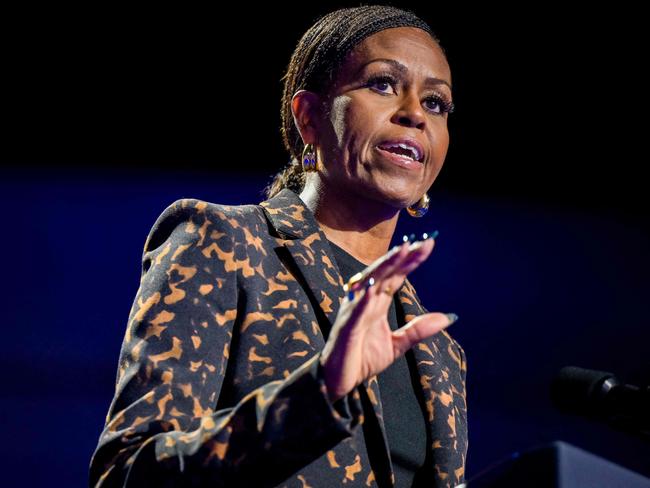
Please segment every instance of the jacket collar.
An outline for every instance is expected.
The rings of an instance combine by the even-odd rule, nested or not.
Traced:
[[[313,214],[297,194],[289,189],[283,189],[273,197],[260,203],[263,208],[281,243],[287,249],[324,315],[327,323],[320,323],[321,329],[327,326],[327,335],[334,323],[344,297],[343,281],[327,238],[318,224]],[[425,401],[425,414],[427,429],[427,469],[433,472],[443,465],[455,447],[455,436],[441,436],[440,432],[448,432],[450,419],[443,415],[434,415],[436,397],[440,402],[440,392],[451,392],[453,388],[449,381],[449,371],[440,353],[449,349],[449,337],[444,331],[415,345],[412,349],[416,362]],[[377,455],[385,458],[377,463],[386,470],[375,475],[386,480],[393,478],[393,470],[386,436],[378,380],[374,375],[360,385],[360,393],[372,404],[382,441]],[[427,312],[421,304],[412,285],[407,278],[397,293],[404,313],[405,323]],[[442,402],[448,404],[448,399]]]
[[[313,214],[298,195],[291,190],[285,188],[273,197],[260,204],[263,208],[278,237],[289,251],[311,290],[316,294],[321,308],[329,321],[329,328],[333,325],[344,297],[343,287],[344,282],[335,261],[334,254],[324,233],[317,222]],[[425,312],[411,284],[407,278],[398,293],[405,315],[412,318]]]
[[[288,189],[283,189],[277,195],[261,204],[283,245],[287,248],[311,291],[314,295],[329,323],[325,324],[328,333],[335,320],[344,297],[343,292],[344,281],[338,270],[331,248],[325,235],[316,220],[313,214],[297,194]]]

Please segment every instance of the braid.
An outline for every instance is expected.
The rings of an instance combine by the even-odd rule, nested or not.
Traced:
[[[360,42],[367,37],[381,30],[396,27],[416,27],[426,31],[437,43],[438,40],[429,26],[411,11],[383,5],[366,5],[357,7],[339,9],[321,16],[307,31],[298,42],[283,78],[284,86],[281,104],[281,134],[284,146],[291,158],[289,164],[273,177],[272,181],[263,191],[269,199],[286,187],[299,194],[303,190],[306,179],[301,163],[302,140],[294,121],[291,106],[292,97],[298,90],[305,89],[323,95],[327,94],[347,54]]]
[[[282,189],[287,188],[297,193],[301,193],[305,185],[306,175],[303,171],[301,165],[298,161],[292,160],[285,167],[285,168],[274,176],[270,184],[265,188],[264,192],[268,199],[280,192]]]

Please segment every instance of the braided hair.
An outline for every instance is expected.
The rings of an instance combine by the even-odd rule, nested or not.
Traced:
[[[290,160],[286,167],[275,175],[264,191],[266,198],[270,198],[286,187],[299,194],[304,187],[306,176],[301,165],[302,140],[294,121],[291,106],[292,97],[297,91],[304,89],[320,94],[325,94],[335,81],[335,77],[347,54],[360,42],[367,37],[381,30],[397,27],[416,27],[428,32],[435,41],[439,42],[429,25],[418,17],[411,11],[383,5],[366,5],[357,7],[338,9],[318,18],[302,37],[293,53],[286,72],[283,77],[284,87],[281,104],[281,133],[284,146],[290,155]]]

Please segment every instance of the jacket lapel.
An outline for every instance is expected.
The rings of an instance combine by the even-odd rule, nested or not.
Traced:
[[[414,355],[424,399],[424,411],[427,428],[427,449],[424,473],[419,473],[427,479],[436,479],[447,483],[452,476],[448,471],[451,459],[461,450],[456,433],[456,423],[454,403],[454,395],[457,391],[452,384],[450,367],[445,358],[458,362],[460,367],[460,359],[453,350],[453,341],[445,330],[418,343],[411,349]],[[422,306],[412,285],[407,279],[399,291],[399,298],[403,308],[405,323],[420,315],[428,313],[427,309]],[[452,475],[459,479],[463,472],[457,472]]]
[[[297,194],[288,189],[284,189],[272,198],[261,203],[263,209],[293,261],[307,285],[314,299],[325,316],[327,330],[322,332],[327,336],[336,318],[344,296],[342,289],[344,282],[336,266],[326,237],[311,212]]]
[[[315,311],[322,317],[319,321],[323,334],[326,338],[335,320],[344,297],[343,280],[326,237],[311,212],[296,193],[288,189],[284,189],[270,199],[260,202],[280,241],[291,257],[320,309]],[[436,450],[446,446],[445,440],[434,437],[434,432],[445,432],[450,427],[440,430],[439,423],[447,423],[448,419],[434,415],[434,404],[437,399],[449,404],[446,397],[442,398],[435,392],[448,390],[448,379],[441,369],[438,339],[438,335],[419,343],[413,349],[425,399],[427,426],[427,462],[430,469],[435,469],[437,456]],[[372,405],[375,417],[367,420],[370,425],[376,425],[380,435],[376,436],[379,446],[372,446],[379,459],[380,472],[376,473],[377,477],[394,480],[393,471],[385,430],[378,379],[374,376],[363,382],[360,392],[365,402]],[[410,282],[407,278],[397,294],[403,309],[406,322],[426,312],[420,303]]]
[[[273,197],[260,204],[288,252],[307,285],[312,296],[321,309],[315,312],[321,316],[319,323],[324,337],[328,336],[337,316],[344,297],[343,287],[344,283],[327,239],[311,212],[296,193],[288,189],[283,189]],[[376,425],[379,435],[375,432],[373,437],[378,439],[379,446],[373,446],[379,459],[378,466],[384,473],[376,473],[377,478],[391,479],[393,474],[385,431],[377,377],[373,376],[362,383],[360,390],[362,401],[367,405],[371,405],[375,417],[366,419],[369,425]]]

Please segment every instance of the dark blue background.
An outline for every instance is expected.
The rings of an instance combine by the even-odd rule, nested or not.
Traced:
[[[625,215],[602,216],[597,213],[432,191],[431,211],[421,220],[402,215],[397,235],[434,229],[441,231],[433,254],[411,277],[428,309],[456,312],[461,318],[450,330],[466,349],[468,360],[468,400],[470,427],[469,476],[516,450],[559,438],[650,476],[648,443],[594,422],[557,413],[550,404],[547,392],[550,380],[560,367],[570,364],[614,372],[627,382],[649,383],[647,309],[650,235],[644,221]],[[0,417],[3,421],[0,455],[16,485],[45,486],[55,477],[57,486],[78,486],[84,483],[88,464],[112,396],[119,349],[131,305],[139,284],[141,254],[147,232],[161,211],[177,198],[189,197],[230,204],[259,202],[266,178],[243,174],[203,175],[179,172],[158,175],[108,171],[101,173],[81,170],[75,171],[12,173],[0,186],[5,212],[2,251],[4,270],[3,295],[8,318],[5,322],[2,367],[4,374]]]

